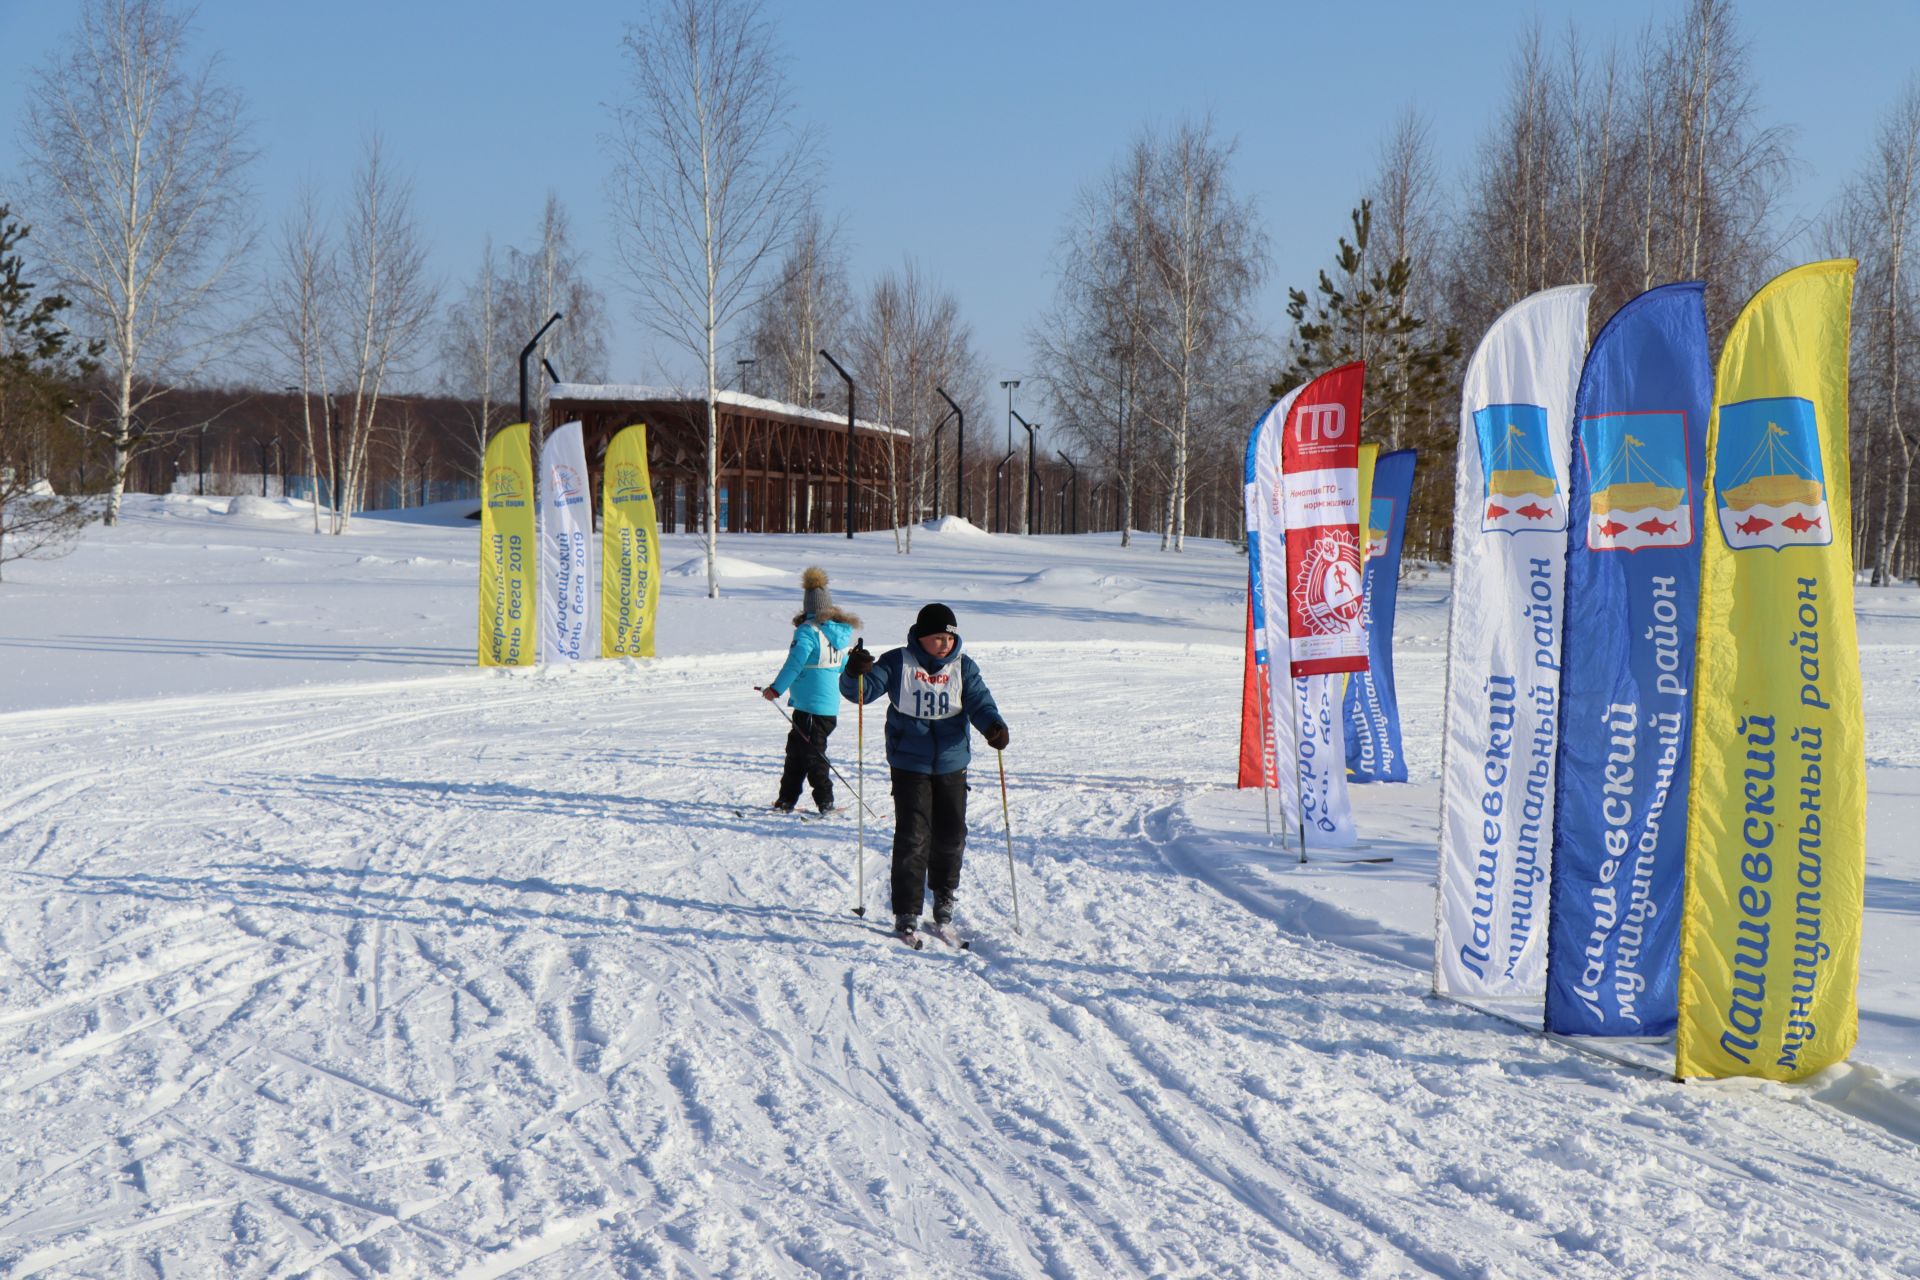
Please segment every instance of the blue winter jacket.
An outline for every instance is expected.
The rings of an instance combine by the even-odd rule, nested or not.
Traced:
[[[870,702],[885,696],[889,702],[885,734],[888,765],[911,773],[946,774],[967,768],[971,757],[969,725],[985,733],[1004,723],[993,697],[972,658],[965,656],[957,635],[955,647],[945,659],[936,660],[919,646],[917,629],[909,629],[907,646],[890,650],[878,657],[864,678],[864,699]],[[857,702],[862,694],[857,677],[842,673],[839,683],[842,697]],[[959,713],[952,713],[947,702],[957,674]],[[906,712],[898,692],[904,687]]]
[[[815,622],[809,614],[808,619],[796,628],[786,661],[770,686],[777,694],[791,693],[788,703],[794,708],[817,716],[836,717],[841,703],[838,682],[853,637],[851,625],[841,621]],[[830,666],[815,666],[822,636],[837,656]]]

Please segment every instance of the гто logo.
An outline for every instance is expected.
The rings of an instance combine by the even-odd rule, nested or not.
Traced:
[[[1359,549],[1356,539],[1342,528],[1320,533],[1309,548],[1297,571],[1292,592],[1298,616],[1312,634],[1339,634],[1348,631],[1362,611],[1362,581]]]

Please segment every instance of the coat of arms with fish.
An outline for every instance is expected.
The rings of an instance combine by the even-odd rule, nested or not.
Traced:
[[[1578,444],[1587,472],[1588,507],[1586,526],[1587,547],[1595,551],[1632,551],[1661,547],[1683,547],[1692,543],[1695,525],[1694,480],[1689,470],[1686,415],[1682,412],[1647,411],[1596,415],[1579,420]]]
[[[1481,530],[1491,532],[1563,531],[1566,527],[1566,501],[1556,473],[1548,433],[1548,414],[1542,406],[1526,404],[1501,404],[1475,410],[1474,418],[1482,468]]]
[[[1735,550],[1829,544],[1833,538],[1815,410],[1811,401],[1796,396],[1745,401],[1720,407],[1714,452],[1713,485],[1721,531],[1729,547]]]

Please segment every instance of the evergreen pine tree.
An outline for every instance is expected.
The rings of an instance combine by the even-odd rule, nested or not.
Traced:
[[[1382,263],[1378,252],[1370,252],[1371,202],[1364,199],[1352,213],[1353,238],[1339,237],[1333,272],[1322,269],[1313,295],[1290,287],[1288,313],[1296,325],[1288,364],[1271,390],[1276,398],[1318,375],[1358,359],[1367,363],[1361,427],[1388,449],[1407,445],[1421,412],[1445,394],[1459,355],[1459,339],[1451,328],[1436,328],[1414,311],[1410,291],[1414,264],[1405,255]]]
[[[91,517],[93,505],[85,496],[52,493],[49,481],[58,467],[77,479],[83,452],[79,436],[65,420],[84,392],[83,383],[97,368],[98,344],[83,348],[59,321],[69,302],[58,294],[37,294],[18,248],[30,230],[0,203],[0,564],[32,555],[56,554]]]

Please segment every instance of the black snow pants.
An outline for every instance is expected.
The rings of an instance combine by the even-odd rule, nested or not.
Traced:
[[[793,727],[787,738],[784,767],[777,800],[784,807],[792,807],[800,796],[803,781],[810,783],[815,803],[823,810],[832,807],[834,800],[833,785],[826,752],[828,739],[838,723],[835,717],[821,716],[796,709],[792,712]]]
[[[928,890],[932,890],[936,917],[948,917],[959,884],[966,837],[966,770],[934,775],[896,769],[892,769],[892,794],[895,800],[896,822],[892,851],[892,905],[895,916],[920,916]]]

